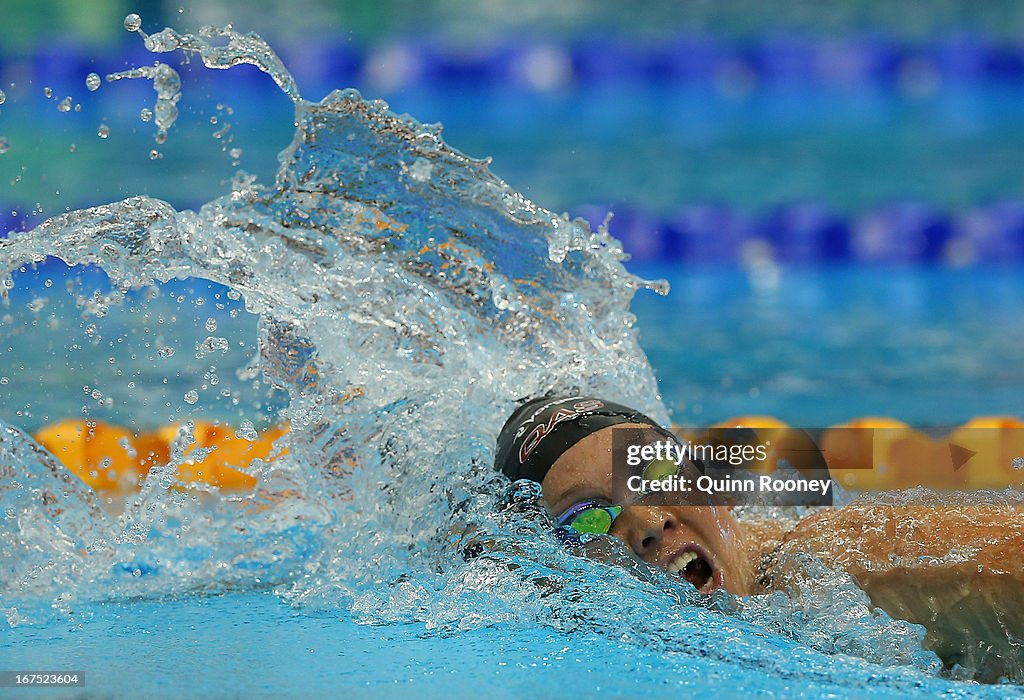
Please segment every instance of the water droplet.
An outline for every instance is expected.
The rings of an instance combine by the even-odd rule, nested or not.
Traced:
[[[97,134],[99,137],[105,139],[109,137],[110,131],[109,127],[106,124],[102,124],[98,127]]]
[[[0,136],[0,154],[4,154],[8,152],[9,148],[9,143],[8,138]]]
[[[1012,468],[1017,471],[1024,469],[1024,457],[1017,456],[1012,461]]]
[[[0,104],[4,103],[6,99],[6,95],[4,91],[0,89]]]
[[[76,144],[73,143],[69,145],[69,152],[73,153],[76,152],[77,148]]]
[[[214,333],[217,329],[217,321],[213,318],[207,318],[205,323],[205,327],[207,332]]]
[[[58,104],[58,111],[66,113],[70,111],[72,107],[72,97],[68,96]]]
[[[85,80],[85,84],[89,91],[94,91],[98,89],[101,85],[101,78],[97,73],[93,72],[88,74]]]
[[[133,570],[132,575],[135,577],[141,577],[142,573],[141,569],[137,568]]]
[[[129,13],[124,20],[124,28],[130,32],[137,32],[141,27],[142,19],[137,13]]]
[[[431,178],[433,166],[431,162],[425,158],[420,157],[416,159],[409,168],[410,176],[415,180],[422,182],[429,182]]]
[[[165,358],[173,356],[175,353],[175,349],[171,347],[160,345],[157,350],[159,356]]]
[[[235,437],[251,442],[256,440],[258,437],[258,432],[255,428],[252,422],[246,419],[242,421],[239,427],[235,432]]]
[[[243,149],[235,147],[237,148],[233,148],[228,152],[231,158],[236,160],[240,159],[243,153]]]
[[[47,97],[48,98],[52,97],[53,92],[51,88],[49,87],[44,87],[43,91],[46,98]]]
[[[150,151],[149,156],[151,160],[153,160],[158,159],[163,157],[162,153],[154,149]]]
[[[125,79],[148,79],[152,81],[154,89],[157,95],[157,100],[150,113],[158,129],[155,139],[158,144],[164,143],[167,137],[167,133],[178,117],[177,104],[181,96],[181,82],[179,74],[169,65],[158,62],[152,66],[144,66],[107,75],[107,81],[115,81]]]
[[[200,359],[211,353],[218,352],[227,352],[230,347],[229,341],[225,338],[210,336],[197,344],[195,358]]]
[[[7,385],[9,382],[9,378],[5,376],[0,376],[0,385]]]
[[[184,395],[184,401],[189,404],[192,405],[198,402],[199,398],[198,392],[194,390],[188,390]]]
[[[148,108],[143,108],[140,112],[140,119],[144,122],[149,122],[153,116],[153,112]]]

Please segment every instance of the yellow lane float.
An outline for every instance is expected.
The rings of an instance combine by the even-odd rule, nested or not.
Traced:
[[[250,490],[255,487],[258,479],[247,471],[254,459],[267,460],[271,454],[275,440],[288,431],[287,427],[275,426],[252,440],[238,436],[233,427],[196,420],[193,431],[195,440],[185,451],[186,457],[197,448],[214,448],[200,460],[185,459],[178,468],[177,479],[182,484],[202,483],[226,490]],[[156,436],[169,445],[178,437],[181,425],[168,425],[156,431]]]
[[[749,428],[756,434],[757,443],[765,447],[766,459],[757,460],[748,468],[756,473],[767,474],[774,472],[784,461],[810,478],[816,476],[815,471],[821,468],[820,454],[810,435],[805,431],[792,428],[786,423],[772,416],[757,415],[732,417],[712,425],[711,430],[726,430],[736,428]]]
[[[997,489],[1012,485],[1024,484],[1024,421],[1014,417],[995,416],[991,417],[976,417],[949,434],[949,442],[975,453],[963,467],[967,489]]]
[[[903,489],[921,486],[942,489],[997,489],[1024,484],[1024,420],[1009,416],[976,417],[941,438],[933,438],[902,421],[885,417],[862,417],[826,429],[816,439],[833,478],[845,489],[860,491]],[[179,425],[166,426],[137,436],[125,428],[97,421],[68,419],[43,427],[35,435],[36,439],[78,477],[98,492],[124,493],[138,487],[152,467],[169,463],[171,443],[178,437]],[[178,469],[177,480],[181,486],[203,484],[225,490],[252,490],[257,484],[257,476],[250,471],[253,461],[274,459],[274,442],[289,430],[287,425],[272,426],[261,433],[241,434],[232,426],[197,420],[194,427],[195,442],[186,449],[186,457],[198,448],[215,448],[201,459],[185,459]],[[738,416],[714,424],[710,429],[751,428],[758,443],[766,446],[767,458],[754,462],[751,469],[762,474],[774,471],[783,460],[803,471],[816,467],[818,452],[805,431],[794,429],[773,416]],[[674,426],[680,439],[698,443],[707,437],[708,431]]]
[[[820,444],[833,477],[844,488],[856,490],[879,490],[909,488],[914,486],[925,485],[937,488],[956,488],[956,481],[963,481],[951,470],[934,469],[935,461],[941,450],[928,435],[913,429],[906,422],[886,417],[865,417],[832,427],[824,432]]]
[[[136,487],[140,479],[140,462],[134,435],[127,429],[98,421],[67,419],[41,428],[35,435],[35,439],[72,472],[94,490],[116,493],[124,493]]]
[[[41,428],[34,437],[65,466],[94,490],[120,495],[138,487],[151,468],[168,464],[170,460],[170,445],[179,435],[180,425],[171,425],[137,436],[125,428],[91,420],[65,420]],[[181,485],[204,484],[226,490],[251,490],[256,486],[257,478],[248,471],[254,459],[267,460],[277,456],[273,449],[275,441],[290,430],[287,425],[273,426],[260,434],[240,436],[233,427],[197,420],[193,433],[196,441],[185,450],[186,457],[197,448],[215,448],[202,459],[185,459],[177,470],[177,480]]]

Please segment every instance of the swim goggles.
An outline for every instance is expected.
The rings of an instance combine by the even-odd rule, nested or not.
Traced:
[[[614,522],[622,512],[624,506],[611,504],[603,500],[590,499],[579,502],[571,506],[556,518],[556,537],[566,543],[580,545],[582,535],[602,535],[609,534]],[[661,479],[682,471],[683,467],[669,460],[651,460],[643,469],[644,479]]]
[[[558,528],[568,534],[579,536],[587,534],[608,534],[616,518],[621,514],[624,507],[597,500],[586,500],[573,505],[560,515],[556,520]]]

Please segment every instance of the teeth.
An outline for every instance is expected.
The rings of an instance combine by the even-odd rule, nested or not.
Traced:
[[[685,552],[672,561],[668,567],[668,571],[676,573],[684,569],[689,564],[697,559],[698,555],[694,552]]]

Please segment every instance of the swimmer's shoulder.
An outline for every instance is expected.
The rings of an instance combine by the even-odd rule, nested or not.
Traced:
[[[1024,545],[1024,505],[1019,503],[896,505],[875,502],[855,503],[839,509],[829,509],[807,517],[783,537],[773,554],[775,563],[793,554],[811,554],[831,569],[847,571],[867,594],[873,604],[893,617],[923,625],[927,630],[925,646],[935,651],[946,664],[980,669],[979,678],[993,680],[1014,670],[1010,666],[1023,662],[1015,637],[1024,626],[1024,559],[1019,554]]]

